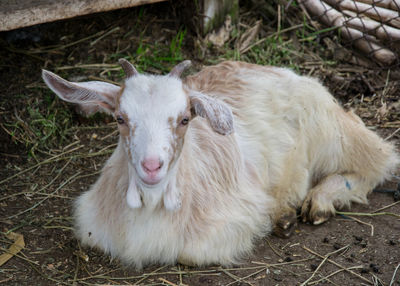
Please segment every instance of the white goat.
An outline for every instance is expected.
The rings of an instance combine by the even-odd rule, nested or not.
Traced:
[[[101,110],[114,114],[119,126],[120,138],[118,146],[106,164],[98,181],[86,192],[77,199],[75,208],[76,234],[83,243],[98,248],[139,268],[144,264],[181,262],[192,265],[219,264],[231,264],[251,250],[254,240],[274,230],[278,235],[289,236],[296,221],[296,208],[301,208],[303,220],[318,224],[327,220],[340,207],[347,206],[352,202],[367,203],[366,195],[377,185],[389,177],[400,161],[393,147],[367,128],[353,112],[345,112],[323,86],[314,79],[297,75],[288,69],[254,65],[241,62],[226,62],[206,68],[197,74],[181,80],[180,75],[189,64],[188,60],[179,64],[166,76],[140,75],[127,60],[119,60],[128,77],[122,87],[102,82],[71,83],[48,71],[43,71],[44,82],[63,100],[79,104],[88,114]]]

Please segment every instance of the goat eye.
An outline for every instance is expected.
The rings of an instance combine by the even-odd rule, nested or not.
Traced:
[[[188,117],[184,117],[181,121],[181,125],[187,125],[189,122],[189,118]]]
[[[116,117],[118,124],[124,124],[125,121],[124,120],[122,117],[123,116],[117,116],[117,119]]]

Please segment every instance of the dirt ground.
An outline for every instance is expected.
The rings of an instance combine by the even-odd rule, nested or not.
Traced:
[[[167,266],[156,265],[137,271],[124,267],[98,251],[80,247],[73,234],[72,201],[95,181],[104,163],[115,147],[119,136],[112,118],[102,115],[85,118],[76,113],[73,107],[58,100],[45,86],[40,77],[42,67],[51,70],[68,79],[78,81],[102,78],[118,82],[124,76],[116,63],[119,57],[128,56],[140,70],[153,73],[163,73],[183,59],[191,59],[195,64],[195,69],[227,59],[239,59],[252,62],[288,66],[302,73],[318,77],[346,108],[353,108],[363,119],[369,127],[395,143],[400,151],[400,69],[396,66],[389,68],[380,67],[363,59],[357,63],[348,46],[339,43],[334,33],[330,32],[314,35],[297,7],[290,8],[281,20],[282,28],[293,27],[304,22],[305,26],[274,37],[277,25],[276,6],[256,7],[246,0],[240,11],[240,27],[232,32],[230,40],[221,48],[213,47],[183,28],[175,19],[175,11],[166,3],[94,15],[0,34],[0,165],[0,255],[8,252],[13,243],[10,233],[22,234],[26,247],[0,266],[0,284],[9,285],[304,285],[400,285],[400,270],[395,272],[400,262],[400,204],[394,200],[393,193],[371,193],[369,205],[354,205],[346,216],[338,215],[319,227],[299,222],[293,237],[286,239],[269,236],[257,241],[254,252],[243,260],[242,264],[224,268],[217,265],[204,268],[194,268],[181,265]],[[243,42],[241,36],[255,24],[257,20],[262,20],[262,27],[252,43],[264,38],[264,42],[242,53],[237,48]],[[396,189],[396,181],[385,183],[380,189]]]

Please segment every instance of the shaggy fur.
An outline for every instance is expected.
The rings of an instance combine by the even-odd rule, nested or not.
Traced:
[[[122,111],[127,125],[120,125],[121,136],[117,148],[106,164],[98,181],[77,199],[75,206],[76,234],[83,244],[98,248],[139,268],[148,263],[184,263],[192,265],[220,264],[225,265],[233,263],[251,251],[254,241],[277,228],[286,229],[297,208],[301,208],[303,219],[317,224],[323,222],[339,208],[354,202],[366,203],[368,193],[378,184],[389,178],[399,162],[393,146],[365,127],[360,118],[351,112],[345,112],[323,86],[315,79],[298,75],[287,69],[254,65],[240,62],[226,62],[206,68],[182,81],[178,78],[187,62],[177,67],[167,76],[137,75],[134,68],[123,62],[130,76],[126,81],[123,91],[114,92],[115,102],[110,104],[110,94],[105,97],[96,87],[101,83],[80,85],[84,90],[77,93],[78,84],[65,81],[44,70],[43,76],[50,88],[67,101],[93,106],[95,96],[99,106],[114,114]],[[163,163],[160,173],[166,172],[156,186],[147,186],[140,180],[144,176],[137,163],[150,154],[158,154]],[[145,107],[146,114],[139,115],[142,103],[133,99],[141,96],[153,102]],[[189,125],[183,127],[179,122],[190,109],[192,113]],[[183,98],[172,106],[165,103],[158,109],[157,102],[166,99],[175,101],[183,94]],[[154,118],[158,119],[157,123],[149,124]],[[152,130],[146,132],[142,125]],[[158,130],[159,135],[151,135]]]

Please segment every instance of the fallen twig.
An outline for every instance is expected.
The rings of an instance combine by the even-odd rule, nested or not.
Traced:
[[[393,216],[399,218],[400,218],[400,214],[393,213],[389,212],[369,213],[365,213],[349,212],[342,212],[338,211],[335,213],[347,216],[351,215],[354,216],[380,216],[384,215]]]
[[[373,282],[349,269],[332,260],[328,258],[327,261],[331,263],[349,273],[350,273],[355,276],[361,279],[371,285],[373,285]],[[303,246],[303,250],[304,249],[312,254],[321,258],[324,259],[324,256],[310,249],[305,246]]]
[[[384,139],[385,141],[390,139],[391,138],[397,133],[400,131],[400,127],[398,128],[391,134],[385,138]]]
[[[138,285],[148,278],[149,277],[151,276],[149,275],[145,275],[145,276],[134,283],[134,285]],[[165,265],[161,267],[160,267],[150,273],[152,274],[156,273],[161,270],[165,268],[167,266]]]
[[[99,37],[95,40],[90,43],[90,46],[94,46],[98,42],[109,35],[121,29],[119,28],[121,27],[116,27],[108,31]]]
[[[60,71],[60,70],[79,69],[102,69],[106,68],[110,70],[119,70],[121,69],[118,65],[114,64],[108,64],[102,63],[104,64],[77,64],[72,66],[68,66],[56,67],[55,70]]]
[[[56,45],[44,47],[29,51],[19,50],[17,50],[15,51],[20,53],[23,52],[30,54],[46,53],[49,52],[57,50],[65,49],[65,48],[73,46],[86,41],[97,37],[101,37],[102,35],[107,34],[115,28],[112,28],[112,29],[108,31],[104,31],[104,30],[92,35],[64,45]]]
[[[116,85],[120,86],[120,83],[116,82],[112,80],[100,77],[94,76],[89,76],[88,79],[92,80],[101,81]],[[115,69],[110,69],[113,70]]]
[[[333,276],[337,274],[346,270],[346,269],[339,269],[340,270],[335,271],[320,279],[309,283],[306,285],[312,285],[317,284],[324,281]],[[348,270],[359,269],[364,267],[362,266],[355,266],[347,268],[347,271]]]
[[[312,279],[322,266],[328,259],[329,257],[330,256],[343,250],[348,248],[350,246],[348,245],[345,246],[333,252],[327,254],[322,261],[314,271],[310,277],[299,286],[303,286],[307,285],[310,280],[312,280]]]
[[[230,277],[234,280],[236,281],[230,283],[233,283],[227,285],[231,285],[235,283],[238,283],[243,282],[251,286],[252,286],[252,284],[241,278],[223,269],[220,270],[226,274],[226,275]]]
[[[78,278],[77,281],[83,281],[91,279],[100,279],[121,280],[126,280],[139,279],[144,277],[160,275],[178,275],[181,273],[182,275],[199,274],[210,274],[220,272],[219,270],[213,269],[208,269],[210,270],[205,270],[185,271],[171,271],[151,273],[145,273],[141,275],[136,276],[120,277],[113,277],[105,276],[104,274],[94,275],[82,278]]]
[[[266,267],[270,267],[281,266],[295,264],[302,262],[308,261],[314,259],[312,258],[306,258],[304,259],[298,260],[286,262],[279,263],[275,263],[271,264],[262,262],[253,261],[250,263],[261,265],[265,265]]]
[[[262,270],[259,270],[244,277],[240,278],[233,282],[227,284],[226,286],[229,286],[235,284],[235,283],[244,282],[250,285],[252,285],[252,284],[244,280],[245,279],[246,279],[259,273],[263,271],[265,271],[265,269],[260,269]]]
[[[240,40],[240,45],[239,50],[241,54],[242,54],[249,50],[247,49],[250,47],[251,43],[255,38],[258,34],[261,26],[262,21],[260,20],[256,22],[254,26],[249,29],[244,33],[241,35]]]
[[[395,202],[393,203],[378,209],[372,212],[373,213],[377,213],[381,211],[392,207],[398,204],[400,204],[400,201]]]
[[[400,266],[400,264],[398,264],[397,267],[396,267],[391,280],[389,286],[392,286],[395,281],[394,280],[396,276],[396,274]]]
[[[268,36],[259,40],[254,43],[250,45],[242,51],[240,52],[243,54],[250,50],[254,47],[259,45],[269,39],[274,37],[278,35],[278,32],[275,32]],[[304,25],[302,24],[298,24],[300,25],[297,25],[284,29],[281,30],[280,33],[283,33],[298,29],[304,27]]]
[[[81,145],[77,147],[62,153],[54,156],[38,163],[32,166],[13,175],[1,181],[0,180],[0,185],[12,179],[25,173],[42,165],[58,161],[63,159],[65,158],[58,158],[64,155],[73,152],[85,146],[83,145]]]
[[[14,256],[26,261],[33,264],[38,265],[38,262],[33,261],[25,257],[14,252],[9,250],[10,249],[5,249],[1,247],[0,246],[0,250],[1,250],[12,256]]]
[[[269,246],[275,254],[281,258],[283,258],[283,257],[278,251],[274,249],[274,246],[273,248],[269,240],[267,238],[266,241]]]
[[[174,286],[178,286],[178,285],[165,279],[166,278],[159,278],[157,279],[169,285]]]
[[[74,276],[72,283],[73,286],[76,286],[77,285],[77,281],[76,281],[78,274],[79,269],[79,265],[80,261],[79,256],[76,256],[76,264]]]
[[[350,216],[346,216],[346,218],[348,218],[361,224],[363,224],[371,227],[371,236],[375,235],[374,234],[374,226],[372,224],[364,222],[356,218]]]
[[[16,214],[12,215],[7,217],[7,219],[13,218],[25,213],[34,209],[40,205],[45,201],[51,197],[51,195],[52,195],[58,191],[67,184],[74,180],[81,172],[78,172],[72,176],[65,181],[57,188],[51,193],[43,199],[38,202],[29,208]]]

